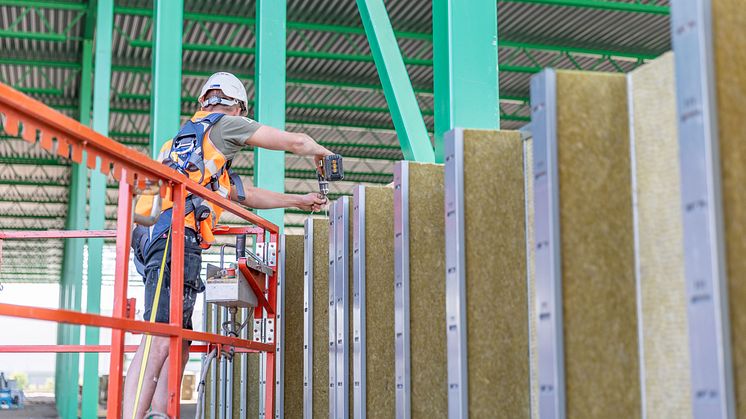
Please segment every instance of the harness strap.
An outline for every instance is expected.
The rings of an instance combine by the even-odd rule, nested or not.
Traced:
[[[246,195],[242,180],[239,175],[231,170],[228,171],[230,180],[231,185],[236,188],[237,196],[239,201],[243,201],[246,199]]]

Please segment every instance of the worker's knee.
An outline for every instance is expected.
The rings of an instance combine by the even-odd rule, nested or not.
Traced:
[[[151,359],[161,360],[165,360],[168,356],[170,347],[168,338],[154,336],[151,343],[150,356]]]

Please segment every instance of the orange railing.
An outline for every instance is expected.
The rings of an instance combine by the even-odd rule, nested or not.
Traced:
[[[173,200],[173,214],[184,213],[186,195],[191,194],[201,197],[251,223],[256,227],[237,227],[221,232],[230,235],[246,234],[255,236],[257,242],[264,242],[269,235],[269,244],[277,246],[279,230],[277,226],[167,167],[142,154],[96,132],[89,128],[0,82],[0,115],[5,132],[11,136],[16,136],[77,163],[81,163],[85,152],[87,167],[107,174],[111,173],[119,183],[117,229],[106,231],[0,231],[0,240],[39,238],[100,237],[116,237],[116,258],[114,286],[114,301],[112,317],[58,309],[41,308],[0,303],[0,315],[108,328],[112,330],[111,345],[74,345],[56,346],[14,345],[0,346],[0,352],[88,352],[111,351],[107,414],[108,419],[120,418],[122,413],[123,352],[133,349],[124,347],[125,332],[136,332],[170,337],[170,347],[168,383],[169,394],[168,415],[173,418],[180,417],[179,404],[182,343],[184,339],[206,343],[193,347],[194,352],[209,352],[210,346],[231,346],[238,352],[266,352],[266,383],[275,383],[275,361],[274,345],[226,336],[182,329],[183,296],[184,217],[173,217],[172,225],[170,319],[168,324],[134,320],[128,310],[127,290],[128,286],[128,266],[132,225],[132,207],[135,188],[143,188],[147,185],[160,185],[160,194]],[[250,275],[246,278],[253,290],[262,290],[258,295],[260,303],[254,312],[255,318],[274,319],[277,299],[277,270],[275,266],[266,286]],[[275,398],[274,385],[266,385],[265,411],[273,415]],[[272,335],[269,342],[276,342]]]

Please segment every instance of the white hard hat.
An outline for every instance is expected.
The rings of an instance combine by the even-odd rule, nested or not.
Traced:
[[[243,109],[246,110],[248,101],[246,90],[240,80],[233,74],[226,72],[217,72],[210,76],[203,86],[200,93],[198,100],[201,105],[203,103],[205,94],[210,90],[218,90],[222,91],[224,95],[237,100],[243,103]]]

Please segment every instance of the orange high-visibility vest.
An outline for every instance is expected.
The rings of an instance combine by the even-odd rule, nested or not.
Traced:
[[[213,143],[210,139],[210,129],[208,128],[204,134],[202,147],[204,163],[204,173],[199,171],[187,173],[191,180],[200,183],[209,189],[214,191],[224,198],[229,198],[231,190],[230,176],[225,167],[227,160],[225,156]],[[217,225],[223,210],[219,207],[205,200],[201,203],[210,209],[210,216],[199,224],[199,228],[196,227],[194,212],[187,214],[185,220],[185,225],[193,230],[198,231],[201,237],[200,243],[203,248],[208,248],[214,241],[213,230]],[[153,207],[154,196],[144,195],[138,200],[135,212],[146,217],[150,215]],[[170,157],[175,161],[175,156],[171,156],[173,139],[163,145],[158,156],[157,160],[163,162]],[[200,122],[213,113],[199,111],[191,118],[191,122]],[[173,208],[173,202],[167,198],[162,201],[162,212]],[[217,177],[217,189],[213,189],[210,183]]]

